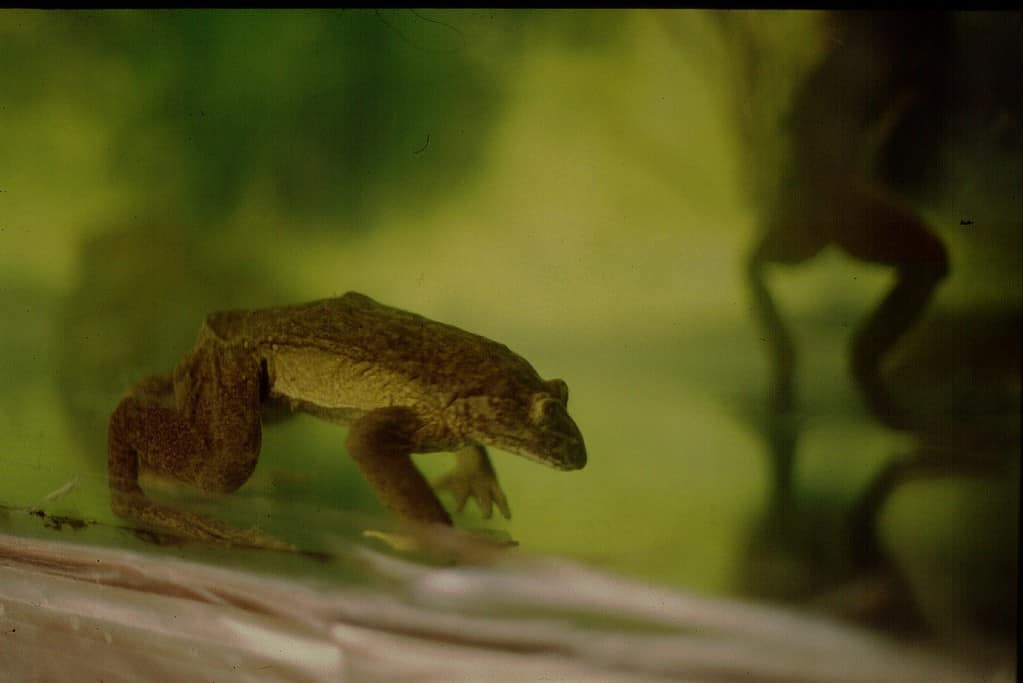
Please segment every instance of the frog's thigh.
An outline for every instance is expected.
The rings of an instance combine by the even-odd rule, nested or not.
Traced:
[[[174,461],[171,474],[208,492],[229,494],[246,482],[256,467],[261,444],[259,362],[243,346],[209,343],[195,349],[189,359],[175,371],[176,391],[185,397],[179,400],[182,419],[175,422],[175,429],[181,434],[189,433],[188,449],[196,448],[195,437],[202,443],[195,455]]]
[[[176,412],[165,407],[129,397],[120,403],[111,418],[110,425],[108,464],[111,489],[115,492],[139,493],[138,474],[141,469],[181,481],[195,484],[199,478],[198,465],[208,459],[207,447],[195,430]]]
[[[415,434],[419,424],[418,419],[410,409],[398,407],[390,407],[374,410],[353,423],[347,441],[347,449],[363,474],[386,506],[405,520],[451,525],[450,517],[425,479],[412,462],[410,455],[416,449]]]
[[[796,265],[804,262],[814,257],[828,245],[828,238],[824,227],[817,225],[810,217],[791,214],[770,216],[765,229],[754,246],[751,259],[756,264],[773,264]]]
[[[941,239],[933,233],[918,214],[878,188],[854,186],[848,190],[850,200],[836,216],[839,228],[835,236],[836,243],[848,254],[862,261],[892,266],[912,272],[943,272],[947,267],[947,251]]]

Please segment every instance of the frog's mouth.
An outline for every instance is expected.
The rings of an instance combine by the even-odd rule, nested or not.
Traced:
[[[554,457],[550,458],[540,459],[543,463],[551,466],[557,469],[568,471],[581,469],[586,465],[587,459],[587,455],[584,444],[580,436],[574,443],[566,444]]]
[[[481,444],[504,450],[556,469],[565,470],[574,470],[583,468],[588,460],[583,438],[576,424],[568,414],[564,396],[555,397],[543,392],[534,393],[527,411],[521,410],[522,403],[482,397],[467,399],[472,421],[469,433],[474,440]]]
[[[544,464],[563,470],[580,469],[586,465],[587,456],[582,436],[576,424],[568,414],[567,407],[567,389],[562,381],[563,388],[558,396],[542,393],[534,394],[530,410],[529,421],[531,427],[529,437],[531,454]]]
[[[568,420],[571,426],[571,433],[558,435],[558,445],[549,452],[553,457],[545,462],[559,469],[566,470],[582,469],[586,465],[587,455],[582,436],[573,421],[569,418]]]
[[[587,454],[582,436],[574,422],[565,414],[557,429],[535,429],[525,439],[520,436],[501,439],[495,446],[516,454],[538,463],[557,469],[568,471],[582,469],[587,463]]]

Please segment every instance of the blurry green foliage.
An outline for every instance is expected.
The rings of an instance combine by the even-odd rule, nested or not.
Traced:
[[[174,201],[186,216],[214,222],[234,210],[252,186],[271,194],[284,210],[311,216],[337,216],[344,232],[366,231],[381,210],[417,211],[471,182],[484,161],[506,78],[476,47],[498,41],[514,52],[534,28],[550,26],[574,45],[604,44],[620,23],[601,13],[479,13],[400,10],[248,11],[177,10],[173,11],[16,13],[0,17],[6,45],[0,53],[6,94],[23,104],[59,91],[81,107],[100,110],[117,129],[110,155],[111,180],[143,189],[175,188]],[[310,220],[296,225],[327,227]]]
[[[262,178],[287,210],[309,213],[335,213],[347,218],[347,230],[370,226],[374,211],[400,190],[407,207],[437,199],[479,166],[498,93],[479,66],[468,62],[456,39],[452,49],[429,50],[404,40],[391,25],[423,22],[412,15],[383,19],[374,12],[259,12],[217,13],[186,11],[132,16],[136,40],[122,47],[141,79],[158,74],[151,99],[125,131],[120,157],[125,168],[140,169],[142,182],[152,182],[164,170],[163,154],[179,154],[189,196],[205,216],[234,208],[247,183]],[[458,32],[455,28],[430,25],[443,36]],[[152,129],[162,130],[164,141],[151,139]]]

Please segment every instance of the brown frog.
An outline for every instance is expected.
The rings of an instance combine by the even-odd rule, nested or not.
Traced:
[[[113,512],[156,530],[194,538],[247,545],[275,545],[257,530],[241,530],[209,517],[155,503],[146,497],[139,483],[140,469],[192,485],[208,493],[231,493],[252,475],[260,450],[262,413],[283,407],[351,426],[346,448],[386,506],[406,521],[450,525],[452,520],[410,458],[411,453],[455,451],[457,468],[436,485],[453,492],[459,512],[472,496],[488,518],[495,503],[506,518],[511,514],[484,446],[493,446],[562,470],[580,469],[587,463],[582,434],[567,413],[568,386],[561,379],[543,380],[529,363],[503,345],[452,326],[375,302],[365,295],[350,292],[340,297],[285,307],[211,313],[205,320],[194,348],[169,375],[155,375],[138,383],[110,417],[108,441],[109,482]]]

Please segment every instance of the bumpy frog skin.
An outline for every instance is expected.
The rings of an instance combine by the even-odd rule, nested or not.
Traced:
[[[169,375],[152,376],[138,383],[110,417],[108,445],[109,482],[114,513],[154,529],[194,538],[248,545],[272,545],[260,532],[241,530],[210,518],[149,501],[139,484],[140,469],[184,482],[210,493],[232,493],[252,475],[261,446],[261,413],[285,407],[351,426],[346,448],[386,506],[406,521],[451,525],[452,520],[410,458],[411,453],[455,451],[457,468],[436,485],[454,494],[459,512],[472,496],[488,518],[495,503],[506,518],[511,515],[484,446],[492,446],[565,471],[584,467],[587,458],[582,436],[567,412],[568,387],[561,379],[542,380],[529,363],[503,345],[448,325],[378,303],[360,293],[350,292],[340,297],[287,307],[212,313],[205,319],[194,348]]]

